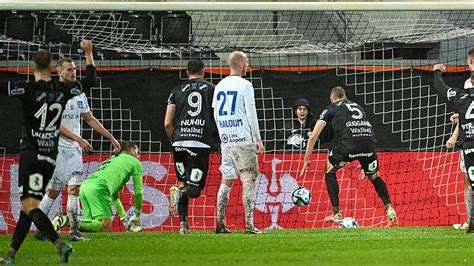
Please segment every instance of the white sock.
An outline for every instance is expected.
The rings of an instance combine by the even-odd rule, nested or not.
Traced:
[[[251,183],[244,183],[243,186],[243,193],[242,197],[245,213],[246,223],[246,227],[250,229],[254,227],[254,217],[255,195],[255,184]]]
[[[55,200],[55,199],[50,198],[46,193],[40,203],[40,208],[43,212],[44,213],[48,216],[52,206]]]
[[[470,187],[464,189],[464,194],[465,204],[467,216],[467,219],[468,223],[471,217],[471,214],[472,210],[471,210],[473,206],[472,205],[473,200],[472,197],[474,196]]]
[[[221,184],[217,195],[217,225],[221,225],[225,223],[225,217],[226,209],[228,202],[231,189],[231,188],[224,184]]]
[[[78,201],[79,197],[74,195],[68,195],[67,208],[67,213],[70,223],[70,231],[74,231],[78,230],[79,226],[78,215]]]

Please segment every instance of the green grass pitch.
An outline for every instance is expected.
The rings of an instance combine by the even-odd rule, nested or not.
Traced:
[[[107,265],[111,266],[126,265],[242,265],[402,265],[474,265],[474,236],[461,231],[445,227],[432,228],[426,227],[394,228],[322,229],[282,230],[266,231],[264,235],[247,235],[240,231],[236,231],[228,235],[216,235],[212,232],[201,232],[195,231],[184,237],[175,232],[119,233],[85,234],[87,241],[73,243],[75,252],[71,257],[71,265]],[[16,265],[46,265],[59,264],[57,255],[51,243],[38,241],[29,235],[17,256]],[[11,240],[11,235],[1,235],[0,240],[0,252],[4,253]]]

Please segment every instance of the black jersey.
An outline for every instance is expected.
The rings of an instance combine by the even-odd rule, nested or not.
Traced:
[[[354,102],[347,100],[340,100],[326,107],[321,114],[319,119],[324,121],[333,128],[334,134],[338,136],[339,140],[368,139],[374,143],[376,142],[375,137],[371,123],[369,122],[365,113],[361,106]]]
[[[438,70],[434,72],[435,80],[434,78],[434,84],[436,89],[440,94],[445,95],[450,102],[454,105],[454,111],[459,114],[459,123],[460,133],[459,138],[458,145],[462,145],[466,141],[474,141],[474,88],[460,89],[462,88],[452,88],[445,84],[442,78],[442,72]]]
[[[55,158],[57,153],[57,148],[61,118],[66,102],[72,97],[78,95],[82,92],[82,86],[80,82],[61,82],[54,80],[47,81],[43,80],[30,82],[26,81],[6,82],[0,83],[0,94],[4,94],[13,97],[19,98],[23,103],[24,121],[21,135],[20,146],[20,150],[32,149],[40,153],[49,155]]]
[[[212,140],[211,133],[213,126],[215,129],[215,123],[212,114],[211,104],[215,86],[211,83],[203,79],[192,79],[181,84],[173,89],[168,99],[168,105],[176,105],[176,111],[173,123],[174,127],[172,142],[190,141],[199,142],[207,145],[212,146]]]

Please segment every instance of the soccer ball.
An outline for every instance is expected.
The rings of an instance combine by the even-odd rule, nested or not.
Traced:
[[[292,196],[292,200],[294,204],[301,207],[309,204],[311,200],[311,194],[309,190],[303,187],[300,187],[293,191]]]
[[[359,225],[356,219],[352,217],[345,217],[340,223],[340,228],[359,228]]]

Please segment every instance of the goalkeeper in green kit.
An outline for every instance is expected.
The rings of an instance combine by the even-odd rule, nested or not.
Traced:
[[[142,166],[139,157],[139,151],[137,145],[131,142],[124,142],[121,146],[120,154],[113,156],[102,163],[98,170],[86,179],[80,189],[80,198],[84,215],[84,219],[80,220],[79,231],[86,232],[110,232],[112,229],[112,214],[111,203],[112,201],[119,216],[123,222],[127,231],[137,232],[141,230],[141,220],[140,215],[143,201],[142,197],[143,193],[142,180]],[[134,215],[129,219],[120,200],[119,193],[131,176],[133,176],[134,198],[135,206]],[[69,225],[67,214],[58,214],[53,220],[53,224],[58,230]]]

